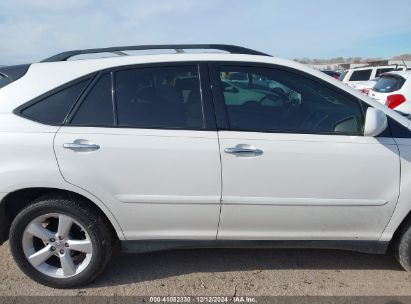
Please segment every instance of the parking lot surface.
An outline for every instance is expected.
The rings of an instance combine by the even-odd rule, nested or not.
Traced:
[[[252,249],[246,250],[224,249],[211,249],[168,251],[145,254],[115,255],[104,273],[92,284],[79,289],[65,290],[51,289],[38,284],[27,278],[18,268],[11,256],[8,244],[4,244],[0,249],[0,295],[82,295],[86,296],[99,295],[131,295],[135,296],[168,295],[182,296],[187,295],[222,295],[226,296],[241,295],[259,296],[280,295],[345,295],[360,296],[365,295],[406,296],[411,295],[411,274],[404,271],[393,257],[388,255],[373,255],[331,250]]]

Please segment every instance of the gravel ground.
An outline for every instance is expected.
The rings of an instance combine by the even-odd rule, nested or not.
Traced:
[[[270,249],[258,250],[211,249],[168,251],[145,254],[115,255],[105,272],[92,284],[81,289],[59,290],[44,287],[27,278],[18,268],[12,258],[7,243],[0,247],[0,295],[14,296],[19,295],[131,295],[136,296],[165,295],[213,295],[228,296],[239,295],[260,296],[281,295],[285,296],[312,295],[336,295],[411,296],[411,274],[404,271],[392,256],[380,255],[373,255],[331,250],[277,250]]]

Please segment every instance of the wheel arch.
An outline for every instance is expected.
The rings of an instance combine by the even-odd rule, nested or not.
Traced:
[[[0,223],[2,223],[0,227],[0,244],[1,244],[8,239],[9,230],[13,220],[21,210],[32,203],[35,199],[49,194],[67,196],[77,197],[85,202],[90,206],[100,213],[112,230],[113,234],[120,240],[124,240],[124,236],[120,226],[108,208],[97,198],[87,192],[76,191],[65,189],[49,187],[29,187],[16,190],[5,195],[0,202]]]

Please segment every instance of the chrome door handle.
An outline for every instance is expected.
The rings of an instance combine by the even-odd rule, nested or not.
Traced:
[[[85,140],[76,140],[72,143],[65,143],[63,144],[63,148],[71,150],[77,152],[89,152],[94,151],[100,149],[100,146],[96,144],[91,143],[87,143],[89,142]]]
[[[233,147],[224,149],[224,152],[229,154],[242,155],[250,154],[255,155],[262,155],[264,151],[253,146],[240,144]]]

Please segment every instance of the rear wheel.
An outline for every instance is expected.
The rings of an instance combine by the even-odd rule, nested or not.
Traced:
[[[404,269],[408,270],[406,271],[411,271],[411,220],[408,220],[408,221],[402,228],[398,238],[395,244],[394,245],[394,253],[396,257]]]
[[[105,222],[96,211],[88,207],[84,203],[75,198],[53,197],[48,196],[38,200],[21,211],[14,220],[10,232],[10,245],[13,256],[22,271],[37,282],[51,287],[62,288],[68,288],[89,283],[99,275],[106,265],[111,254],[113,242],[113,237]]]

